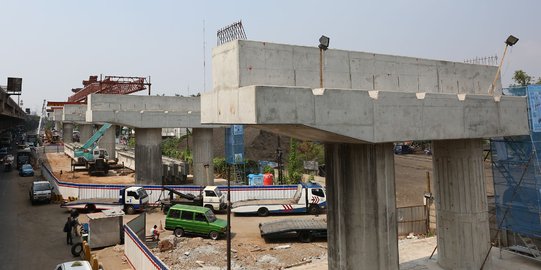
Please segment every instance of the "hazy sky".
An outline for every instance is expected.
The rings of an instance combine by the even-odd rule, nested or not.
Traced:
[[[186,95],[203,92],[204,78],[203,59],[206,58],[206,90],[211,91],[211,50],[216,44],[217,29],[242,19],[248,39],[290,44],[316,46],[321,34],[331,37],[331,48],[455,61],[502,54],[505,40],[510,33],[521,39],[509,52],[503,68],[503,84],[508,85],[515,70],[520,69],[537,78],[541,75],[541,23],[538,18],[541,11],[541,1],[466,0],[326,1],[301,1],[297,0],[279,1],[159,1],[133,1],[0,0],[0,84],[5,85],[8,77],[23,77],[23,107],[40,110],[43,99],[54,101],[66,101],[73,88],[82,87],[81,81],[92,75],[151,76],[153,93],[170,95],[179,94]]]

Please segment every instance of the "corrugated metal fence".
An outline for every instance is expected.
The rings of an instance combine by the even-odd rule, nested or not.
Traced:
[[[420,234],[426,234],[428,230],[427,229],[428,222],[427,215],[427,207],[424,205],[420,205],[416,206],[404,207],[397,208],[398,236],[408,235],[409,233]]]
[[[42,176],[47,180],[55,187],[55,194],[61,194],[64,198],[75,197],[79,199],[98,198],[119,198],[119,190],[127,186],[119,184],[86,184],[63,182],[58,180],[44,162],[41,165]],[[297,185],[275,185],[273,186],[231,186],[231,203],[238,201],[250,199],[292,198],[297,190]],[[168,191],[162,191],[162,185],[143,185],[149,194],[149,200],[150,204],[156,204],[159,199],[163,199],[168,195]],[[199,195],[202,187],[194,185],[167,185],[168,188],[174,189],[183,193],[189,194]],[[227,194],[227,186],[219,186],[222,193]]]
[[[124,250],[125,255],[131,267],[136,270],[144,270],[151,269],[168,270],[169,268],[157,257],[152,253],[144,243],[144,238],[142,241],[138,236],[129,226],[125,225],[124,226],[125,243]]]

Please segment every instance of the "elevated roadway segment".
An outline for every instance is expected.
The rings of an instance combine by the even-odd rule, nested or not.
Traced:
[[[4,86],[0,86],[0,131],[6,129],[11,128],[24,123],[26,117],[26,113],[19,106],[16,101],[13,100],[7,93]]]

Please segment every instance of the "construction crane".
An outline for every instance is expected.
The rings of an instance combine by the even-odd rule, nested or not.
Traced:
[[[150,96],[150,91],[151,87],[150,78],[140,77],[111,76],[106,76],[103,80],[100,74],[100,78],[98,81],[98,76],[90,76],[88,80],[83,80],[83,88],[71,89],[75,93],[68,98],[68,102],[86,103],[88,95],[97,93],[106,94],[117,94],[124,95],[148,89]]]
[[[38,138],[41,133],[41,130],[43,126],[43,123],[47,117],[47,109],[46,105],[47,105],[46,101],[44,98],[43,103],[40,118],[37,131]]]

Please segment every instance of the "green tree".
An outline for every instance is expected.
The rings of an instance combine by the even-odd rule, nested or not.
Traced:
[[[324,145],[320,143],[314,142],[305,142],[307,141],[299,143],[298,146],[298,150],[300,154],[300,159],[304,161],[316,161],[320,164],[324,163]]]
[[[299,156],[298,147],[298,143],[296,139],[291,138],[290,143],[290,149],[288,159],[287,169],[289,178],[288,181],[289,184],[296,183],[300,182],[302,178],[302,172],[303,166],[302,161]]]
[[[541,75],[536,82],[535,84],[541,84]]]
[[[522,70],[518,70],[514,72],[513,80],[519,85],[522,86],[526,86],[531,84],[532,77]]]

